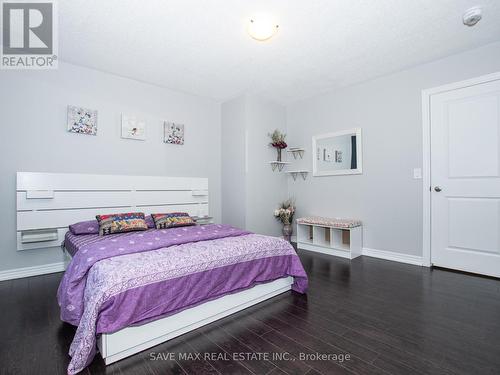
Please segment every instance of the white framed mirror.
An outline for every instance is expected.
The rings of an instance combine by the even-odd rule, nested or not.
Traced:
[[[313,163],[313,176],[349,175],[362,173],[362,144],[361,127],[347,130],[319,135],[312,137],[312,147],[313,153],[312,157]]]

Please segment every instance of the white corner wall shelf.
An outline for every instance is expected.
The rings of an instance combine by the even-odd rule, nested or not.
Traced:
[[[304,148],[296,147],[292,147],[291,149],[290,147],[288,151],[287,149],[287,152],[292,154],[295,160],[297,157],[301,157],[299,158],[302,159],[304,155],[305,150]]]
[[[270,161],[269,164],[271,164],[272,170],[274,172],[277,168],[280,173],[282,171],[285,165],[290,164],[290,162],[274,161]]]
[[[301,147],[290,147],[287,151],[287,153],[292,154],[294,159],[297,160],[298,158],[303,159],[304,153],[305,153],[305,149]],[[291,170],[286,172],[287,174],[291,175],[294,181],[296,181],[298,176],[300,175],[305,182],[306,179],[308,174],[308,170]]]
[[[304,180],[306,180],[308,172],[309,171],[301,170],[297,170],[295,171],[287,171],[286,173],[290,174],[293,178],[294,182],[297,178],[299,174],[303,179]]]

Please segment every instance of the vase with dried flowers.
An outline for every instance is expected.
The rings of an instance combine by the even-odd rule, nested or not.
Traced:
[[[292,222],[293,222],[293,218],[295,211],[295,203],[293,199],[287,199],[280,204],[278,208],[274,210],[274,215],[276,219],[280,221],[283,225],[282,231],[284,239],[290,242],[293,231]]]
[[[277,161],[280,162],[282,161],[282,150],[286,148],[287,147],[287,143],[285,142],[286,134],[282,133],[277,129],[272,133],[268,133],[268,135],[271,139],[271,141],[269,145],[277,149]]]

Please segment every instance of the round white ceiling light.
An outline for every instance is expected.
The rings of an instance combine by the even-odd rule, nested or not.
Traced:
[[[254,39],[260,41],[265,41],[273,37],[277,33],[279,26],[271,16],[263,14],[254,16],[250,19],[248,25],[247,30],[250,36]]]
[[[464,25],[469,26],[473,26],[477,24],[482,18],[482,9],[479,7],[473,7],[469,9],[463,14],[463,21]]]

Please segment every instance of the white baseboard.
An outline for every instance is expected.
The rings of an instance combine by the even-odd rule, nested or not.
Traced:
[[[0,271],[0,281],[10,280],[15,279],[41,275],[65,271],[68,262],[57,262],[59,263],[54,263],[37,266],[14,269],[10,270]],[[422,266],[424,265],[423,258],[419,256],[410,255],[406,254],[368,248],[363,248],[362,255],[382,259],[415,265]]]
[[[0,281],[10,280],[15,279],[28,277],[41,275],[65,271],[66,267],[68,263],[63,261],[63,262],[54,263],[37,266],[20,268],[2,271],[0,271]]]
[[[362,255],[376,258],[404,263],[421,266],[424,266],[423,257],[383,250],[380,250],[368,248],[363,248]]]

